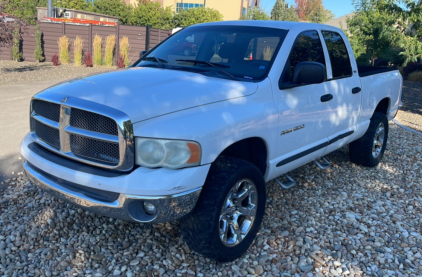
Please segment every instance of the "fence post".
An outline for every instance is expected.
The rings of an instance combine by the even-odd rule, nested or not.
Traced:
[[[147,51],[149,50],[150,42],[150,27],[148,24],[146,27],[146,31],[145,46],[145,50]]]
[[[62,22],[62,35],[65,35],[65,22]]]
[[[116,45],[115,62],[116,66],[118,61],[120,54],[120,48],[119,31],[119,26],[120,26],[118,22],[116,24]]]
[[[89,24],[88,35],[88,51],[90,54],[92,58],[92,24]]]

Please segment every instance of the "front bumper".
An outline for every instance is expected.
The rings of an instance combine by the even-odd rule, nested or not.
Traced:
[[[34,143],[30,137],[26,137],[22,142],[21,151],[24,161],[24,170],[30,181],[54,196],[67,202],[98,214],[128,221],[161,223],[176,220],[190,213],[196,204],[209,169],[209,165],[179,170],[139,168],[128,174],[110,173],[91,168],[85,166],[50,153],[43,149],[35,151]],[[144,202],[148,202],[154,205],[157,211],[154,215],[150,215],[145,212],[143,206]]]

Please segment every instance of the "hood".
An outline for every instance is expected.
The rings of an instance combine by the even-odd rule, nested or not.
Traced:
[[[130,68],[67,81],[47,89],[48,92],[60,94],[69,97],[75,97],[102,104],[119,110],[127,114],[133,123],[185,109],[217,102],[240,98],[253,94],[257,89],[257,84],[209,77],[195,73],[165,69],[149,68]],[[241,100],[236,102],[243,103]]]

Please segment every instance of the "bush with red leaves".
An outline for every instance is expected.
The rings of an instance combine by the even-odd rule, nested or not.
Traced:
[[[84,63],[86,67],[92,67],[93,65],[92,57],[89,51],[84,57]]]
[[[54,66],[56,66],[60,65],[60,63],[58,55],[56,53],[52,56],[52,60],[51,60]]]
[[[117,67],[120,68],[124,68],[126,67],[124,58],[123,58],[121,54],[120,53],[117,63]]]

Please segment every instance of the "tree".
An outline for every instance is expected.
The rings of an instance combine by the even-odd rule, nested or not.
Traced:
[[[277,0],[271,12],[271,19],[273,20],[288,21],[299,21],[298,17],[295,12],[294,8],[289,6],[285,1],[286,0]]]
[[[357,58],[361,55],[365,53],[371,57],[372,65],[374,65],[376,59],[395,43],[393,43],[399,36],[397,24],[398,22],[395,15],[386,11],[385,7],[389,0],[354,0],[353,3],[355,6],[355,13],[353,17],[347,19],[348,31],[348,35],[356,56]]]
[[[264,10],[258,7],[254,7],[250,9],[249,9],[246,15],[244,15],[239,19],[244,20],[270,20],[271,18]]]
[[[133,13],[133,5],[128,5],[122,0],[95,0],[89,8],[90,11],[97,13],[120,17],[119,18],[119,22],[122,24],[131,24]]]
[[[62,8],[74,9],[79,10],[89,10],[89,6],[86,0],[59,0],[61,1],[56,0],[57,4],[54,4]]]
[[[12,54],[12,56],[13,60],[18,62],[22,60],[21,43],[21,34],[19,25],[16,22],[14,25],[13,37]]]
[[[214,9],[202,7],[185,10],[179,11],[174,17],[174,26],[186,27],[192,25],[202,23],[218,21],[222,21],[223,17],[221,13]]]
[[[133,25],[144,26],[149,25],[153,28],[164,29],[168,30],[174,28],[173,17],[173,13],[170,7],[162,7],[161,3],[157,2],[148,2],[144,5],[139,5],[133,10],[132,23]]]
[[[294,8],[297,15],[300,21],[308,21],[316,23],[324,23],[334,18],[333,13],[329,10],[325,9],[323,5],[322,0],[295,0],[295,4]]]
[[[35,60],[39,62],[43,62],[45,60],[44,53],[42,47],[42,33],[41,33],[39,25],[37,25],[36,28],[35,38],[36,42],[36,47],[34,52],[34,56]]]

